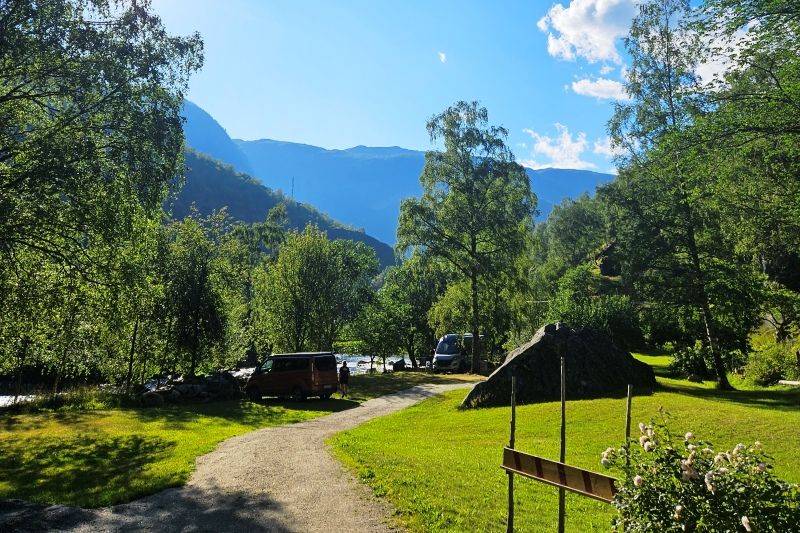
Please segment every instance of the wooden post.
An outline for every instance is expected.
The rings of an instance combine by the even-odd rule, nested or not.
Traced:
[[[565,359],[562,353],[560,360],[561,378],[561,417],[560,440],[560,462],[565,463],[566,429],[565,394],[566,383],[565,376]],[[558,533],[564,533],[565,529],[565,489],[559,487]]]
[[[508,474],[508,508],[507,529],[507,533],[513,533],[514,527],[514,473],[509,471]],[[516,377],[512,372],[511,381],[511,410],[510,433],[509,448],[513,449],[515,442],[515,435],[516,417],[515,413],[516,401],[515,397],[516,383]]]
[[[626,419],[625,438],[626,460],[626,466],[629,466],[630,459],[629,458],[630,434],[631,422],[631,415],[632,393],[632,384],[628,384],[627,389]]]

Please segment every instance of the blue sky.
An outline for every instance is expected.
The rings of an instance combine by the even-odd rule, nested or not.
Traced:
[[[612,114],[614,97],[620,97],[625,64],[621,40],[634,13],[634,0],[494,1],[380,1],[154,0],[153,4],[171,33],[201,32],[205,45],[205,67],[191,79],[188,97],[213,115],[233,137],[245,139],[269,138],[335,148],[356,146],[397,146],[425,150],[431,146],[424,126],[428,119],[459,99],[480,101],[489,111],[490,121],[509,129],[508,142],[521,162],[532,167],[581,168],[606,172],[613,168],[606,140],[606,123]]]

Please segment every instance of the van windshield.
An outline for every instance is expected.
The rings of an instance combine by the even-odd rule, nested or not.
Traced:
[[[461,343],[458,337],[452,336],[454,337],[446,337],[441,340],[440,341],[436,349],[436,354],[443,354],[450,355],[459,354],[461,351]]]

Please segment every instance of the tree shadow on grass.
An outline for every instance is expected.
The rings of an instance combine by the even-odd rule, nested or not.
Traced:
[[[102,509],[88,510],[74,507],[33,504],[17,500],[0,502],[0,531],[23,531],[27,532],[50,531],[166,531],[261,532],[290,533],[297,531],[282,506],[267,494],[233,490],[213,485],[200,488],[196,487],[173,488],[131,503]]]
[[[76,423],[84,417],[84,413],[73,411],[66,411],[62,412],[36,413],[33,414],[25,413],[3,413],[0,425],[4,431],[22,431],[39,429],[55,421],[56,422],[71,425]]]
[[[174,442],[142,435],[109,436],[86,434],[79,434],[73,437],[4,438],[0,452],[0,478],[9,489],[5,496],[40,502],[64,502],[88,504],[96,506],[122,501],[136,496],[135,486],[147,487],[158,483],[151,479],[159,476],[148,471],[146,467],[168,456],[175,446]]]
[[[658,389],[667,392],[673,392],[704,399],[738,404],[740,405],[782,411],[796,411],[800,405],[800,389],[770,390],[741,390],[727,391],[711,388],[702,388],[689,385],[667,384],[662,383]]]
[[[268,427],[305,420],[311,417],[310,412],[332,413],[356,407],[359,403],[351,400],[311,398],[301,402],[274,398],[266,398],[257,402],[242,400],[236,400],[195,404],[191,403],[170,405],[159,408],[138,408],[131,411],[135,417],[144,422],[161,422],[169,429],[179,429],[183,426],[197,421],[201,418],[214,418],[246,425],[254,428]]]

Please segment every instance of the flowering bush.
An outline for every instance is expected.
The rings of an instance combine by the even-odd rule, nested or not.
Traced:
[[[752,532],[800,532],[800,490],[797,485],[784,482],[775,476],[760,443],[749,445],[739,444],[730,451],[716,452],[710,443],[698,440],[691,432],[676,438],[664,423],[647,425],[639,423],[641,436],[622,448],[610,448],[603,452],[601,462],[605,467],[618,467],[625,474],[618,484],[619,491],[613,503],[620,513],[614,522],[614,531],[637,532],[671,532],[676,531],[715,532],[747,531]]]

